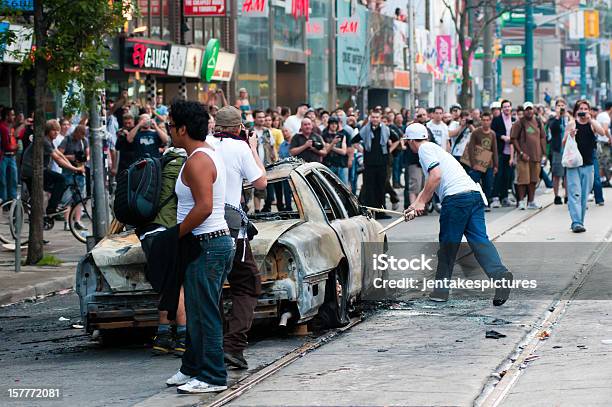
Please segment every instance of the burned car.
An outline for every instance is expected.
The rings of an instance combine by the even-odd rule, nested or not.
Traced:
[[[269,320],[283,325],[303,323],[319,315],[328,326],[340,326],[348,323],[348,311],[352,302],[359,299],[362,288],[362,241],[382,246],[386,244],[386,234],[378,234],[382,227],[328,168],[320,164],[290,160],[271,166],[267,172],[269,186],[280,181],[291,187],[292,207],[285,211],[253,214],[248,215],[259,232],[250,243],[262,278],[262,291],[255,313],[256,321]],[[138,239],[133,233],[125,232],[105,238],[78,263],[75,288],[79,296],[81,313],[88,332],[121,328],[142,328],[157,326],[157,295],[146,280],[144,272],[145,258]],[[247,197],[250,185],[244,189]]]

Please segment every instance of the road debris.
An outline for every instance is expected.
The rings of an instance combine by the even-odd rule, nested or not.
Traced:
[[[577,345],[577,348],[584,350],[585,350],[589,348],[585,345]]]
[[[511,324],[512,322],[506,320],[501,318],[495,318],[489,321],[485,321],[485,325],[495,325],[495,326]]]
[[[69,318],[61,317],[57,320],[62,321],[70,321],[70,320]]]
[[[487,330],[485,334],[486,339],[487,338],[496,339],[504,338],[508,335],[503,334],[494,330]]]
[[[558,345],[552,346],[553,349],[559,349],[563,347],[559,345]]]
[[[548,331],[545,330],[540,332],[536,335],[541,341],[549,339],[550,335],[548,332]]]
[[[84,329],[84,325],[76,324],[74,324],[73,323],[72,328],[77,329]]]

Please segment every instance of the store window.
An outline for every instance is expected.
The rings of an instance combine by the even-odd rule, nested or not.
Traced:
[[[239,16],[237,27],[238,31],[238,63],[237,88],[246,88],[249,94],[249,101],[252,108],[267,109],[270,105],[269,77],[270,67],[270,37],[267,17],[251,17]],[[227,95],[230,103],[235,101],[236,95]]]
[[[274,45],[278,47],[289,48],[301,50],[303,49],[304,41],[304,19],[300,19],[296,20],[291,13],[288,13],[285,7],[274,6],[272,8],[274,15]]]
[[[308,77],[308,86],[309,102],[316,107],[328,107],[329,81],[329,27],[330,5],[327,0],[313,0],[310,4],[312,10],[309,23],[309,28],[307,32]]]

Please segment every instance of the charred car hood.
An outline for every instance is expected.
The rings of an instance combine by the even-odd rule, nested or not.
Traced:
[[[263,261],[273,245],[283,233],[305,221],[301,219],[292,219],[288,220],[283,220],[267,221],[253,222],[259,232],[250,243],[257,266],[261,269],[263,266]]]

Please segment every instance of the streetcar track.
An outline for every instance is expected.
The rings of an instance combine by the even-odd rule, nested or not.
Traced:
[[[219,394],[210,402],[202,402],[194,405],[209,407],[220,407],[234,400],[263,381],[307,354],[319,348],[330,341],[334,339],[340,334],[354,327],[364,321],[366,318],[353,318],[350,323],[346,326],[324,334],[306,343],[254,373],[246,375],[233,385],[223,392]],[[553,204],[549,203],[525,217],[515,224],[511,225],[493,237],[491,241],[496,240],[517,227],[536,216]],[[457,261],[471,255],[472,250],[457,258]]]
[[[610,229],[587,260],[574,275],[572,281],[561,294],[558,299],[553,301],[542,316],[541,322],[530,330],[516,347],[515,351],[502,362],[498,370],[506,371],[505,375],[499,380],[488,380],[480,394],[473,404],[480,407],[497,407],[505,398],[521,376],[523,370],[521,366],[526,362],[526,358],[533,354],[541,343],[538,334],[543,331],[551,332],[555,326],[559,323],[578,291],[585,283],[595,265],[609,246],[612,229]]]

